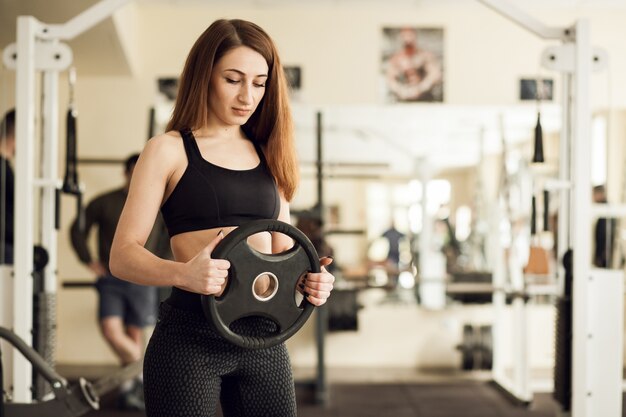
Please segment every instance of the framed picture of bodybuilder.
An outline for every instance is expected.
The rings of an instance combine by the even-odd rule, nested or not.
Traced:
[[[381,72],[383,95],[386,102],[442,102],[444,98],[443,55],[443,28],[391,27],[384,27],[382,31],[383,39],[381,57]]]

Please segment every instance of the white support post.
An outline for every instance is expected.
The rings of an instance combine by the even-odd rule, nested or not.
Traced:
[[[624,274],[621,269],[617,270],[592,268],[590,272],[589,291],[589,309],[587,313],[589,333],[587,339],[587,351],[589,357],[587,361],[587,377],[588,393],[584,400],[585,405],[581,409],[574,407],[572,417],[594,417],[598,416],[615,417],[622,417],[623,348],[624,344],[623,330],[624,298]],[[574,362],[574,372],[579,364]],[[574,383],[579,382],[574,375]]]
[[[523,402],[530,403],[533,399],[533,393],[530,387],[530,366],[528,358],[528,352],[529,338],[527,314],[527,306],[524,298],[514,298],[511,304],[511,308],[513,341],[513,383],[514,393],[517,398]]]
[[[433,249],[432,241],[435,219],[429,211],[428,188],[433,175],[433,169],[428,159],[421,157],[415,158],[415,172],[419,177],[422,184],[422,229],[419,235],[419,264],[420,284],[419,288],[421,305],[426,309],[439,310],[445,308],[445,282],[446,278],[445,265],[445,258],[440,252]]]
[[[571,219],[569,230],[572,239],[573,257],[573,322],[572,417],[594,417],[594,396],[599,395],[590,378],[593,366],[605,358],[594,358],[591,343],[593,332],[590,319],[590,312],[594,301],[590,292],[592,278],[590,272],[591,250],[591,187],[590,176],[591,170],[589,156],[591,152],[590,141],[590,111],[589,107],[591,64],[591,48],[589,40],[589,22],[582,20],[576,24],[575,63],[573,80],[572,135],[572,168]],[[606,415],[605,417],[618,417]]]
[[[573,417],[594,417],[592,413],[592,398],[594,394],[590,379],[590,371],[594,361],[589,344],[589,339],[592,332],[589,321],[590,301],[589,286],[591,278],[590,273],[591,239],[591,204],[590,159],[590,114],[588,105],[589,95],[590,65],[589,24],[583,20],[576,24],[575,65],[573,80],[572,135],[572,169],[571,216],[569,231],[572,241],[573,255],[573,346],[572,359],[573,363],[572,400]]]
[[[562,95],[561,102],[564,104],[561,113],[561,128],[559,144],[559,181],[570,185],[561,189],[559,197],[558,226],[558,252],[557,256],[558,286],[559,294],[564,294],[565,288],[565,270],[562,261],[564,255],[571,245],[569,224],[570,224],[571,175],[570,171],[571,155],[570,143],[571,144],[570,132],[571,115],[569,111],[570,85],[572,81],[571,73],[565,72],[562,75],[562,86],[561,84]]]
[[[530,377],[528,359],[527,305],[522,298],[515,298],[509,308],[506,303],[506,291],[495,291],[492,296],[493,310],[493,366],[492,371],[493,379],[499,386],[521,402],[530,403],[534,397],[530,387]],[[524,290],[521,264],[512,241],[506,251],[501,242],[501,222],[503,218],[503,209],[498,206],[493,214],[491,219],[492,223],[491,228],[493,240],[491,249],[494,254],[493,283],[494,288],[509,289],[519,293]],[[512,362],[510,372],[504,360],[504,352],[508,350],[512,345]]]
[[[13,331],[32,346],[33,301],[33,237],[34,201],[33,197],[34,161],[34,140],[36,111],[35,104],[35,73],[36,36],[41,27],[35,18],[28,16],[20,16],[17,21],[16,109],[16,116],[15,201],[14,252]],[[32,382],[32,369],[30,363],[21,355],[13,355],[13,397],[15,402],[30,402],[32,398],[31,388]]]
[[[430,308],[431,304],[431,295],[433,291],[433,284],[427,261],[431,251],[432,233],[433,229],[432,224],[432,220],[428,212],[428,195],[427,191],[429,182],[431,177],[428,167],[428,163],[426,159],[422,158],[417,158],[414,163],[415,168],[414,170],[418,177],[421,184],[422,192],[421,198],[422,220],[422,225],[418,240],[419,250],[420,292],[420,299],[422,304]]]
[[[506,322],[506,297],[503,291],[495,291],[492,296],[493,310],[493,323],[492,327],[493,343],[493,365],[492,370],[493,378],[498,384],[502,385],[506,379],[506,373],[503,353],[510,337],[506,331],[509,327]],[[501,231],[500,229],[503,216],[502,209],[498,203],[492,213],[490,213],[490,243],[489,248],[493,258],[492,266],[493,264],[492,282],[494,288],[505,288],[507,273],[505,256],[505,250],[502,244]]]
[[[57,279],[57,232],[55,226],[55,213],[56,187],[52,184],[58,179],[58,163],[59,127],[58,94],[59,76],[57,71],[49,70],[44,72],[43,99],[44,116],[42,121],[43,125],[43,151],[44,157],[42,163],[42,179],[53,183],[43,188],[43,199],[41,209],[42,223],[41,227],[42,233],[42,245],[48,251],[49,261],[44,272],[44,291],[49,294],[56,293]]]

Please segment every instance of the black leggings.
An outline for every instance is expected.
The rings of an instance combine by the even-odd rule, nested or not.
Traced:
[[[227,342],[212,329],[204,317],[194,312],[178,309],[165,302],[160,306],[159,319],[147,348],[144,360],[144,382],[146,413],[147,417],[211,417],[215,415],[219,395],[224,417],[296,417],[296,408],[294,385],[288,353],[284,344],[265,349],[255,350],[244,349]],[[274,323],[263,318],[247,318],[235,323],[235,332],[251,335],[258,335],[272,330]]]

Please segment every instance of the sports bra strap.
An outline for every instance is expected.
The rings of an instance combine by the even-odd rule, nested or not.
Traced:
[[[266,160],[264,152],[262,148],[256,141],[251,139],[250,141],[252,142],[259,157],[263,165],[267,165],[267,160]]]
[[[192,132],[190,128],[187,128],[180,130],[181,138],[182,136],[184,146],[188,161],[191,163],[194,163],[202,159],[199,149],[195,140]]]
[[[192,162],[203,161],[204,159],[201,153],[196,140],[190,128],[186,128],[180,130],[181,137],[183,138],[183,142],[185,149],[187,155],[188,161]],[[263,165],[267,165],[267,161],[265,155],[260,145],[254,140],[250,140],[254,146],[257,153]]]

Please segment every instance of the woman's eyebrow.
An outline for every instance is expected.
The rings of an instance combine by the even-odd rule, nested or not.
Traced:
[[[230,71],[235,72],[243,76],[246,76],[247,74],[237,69],[236,69],[230,68],[232,69],[226,69],[223,71]],[[266,74],[259,74],[255,76],[258,77],[268,77],[268,75]]]

